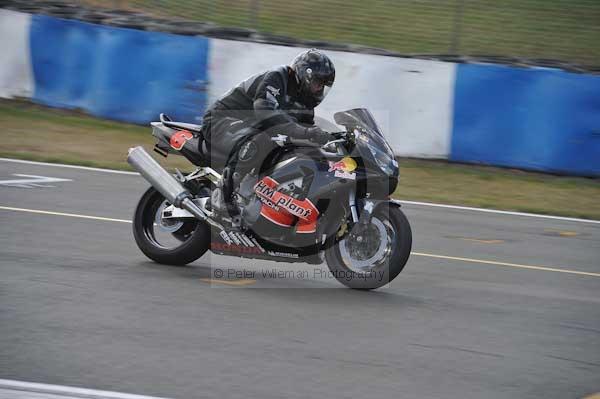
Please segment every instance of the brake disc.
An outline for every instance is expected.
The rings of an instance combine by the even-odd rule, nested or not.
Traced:
[[[389,239],[387,230],[384,224],[378,219],[373,217],[368,228],[355,234],[352,233],[346,238],[339,243],[340,254],[343,258],[348,260],[348,266],[353,269],[357,269],[364,271],[380,264],[385,258],[389,251]]]

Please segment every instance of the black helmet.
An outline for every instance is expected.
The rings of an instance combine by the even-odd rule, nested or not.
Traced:
[[[299,86],[300,98],[306,107],[313,108],[322,102],[333,84],[335,77],[335,69],[333,63],[326,55],[315,49],[311,49],[301,53],[293,60],[291,67],[295,73],[297,82]]]

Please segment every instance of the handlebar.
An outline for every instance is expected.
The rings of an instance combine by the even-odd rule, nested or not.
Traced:
[[[342,131],[338,132],[330,132],[328,133],[336,139],[340,139],[344,138],[345,139],[347,137],[348,133],[347,131]]]
[[[271,140],[282,146],[286,144],[295,142],[299,144],[306,145],[313,147],[317,147],[321,149],[325,149],[333,144],[342,143],[346,142],[348,136],[348,132],[344,131],[338,132],[327,132],[332,136],[333,140],[331,140],[324,144],[320,145],[316,143],[309,140],[303,139],[295,139],[286,135],[278,134],[277,136],[271,137]]]

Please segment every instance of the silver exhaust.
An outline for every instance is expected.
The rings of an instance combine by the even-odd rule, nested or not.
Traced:
[[[222,230],[225,230],[219,223],[213,220],[197,205],[192,200],[192,195],[187,189],[152,158],[140,145],[129,149],[127,160],[130,165],[135,169],[158,191],[172,204],[177,207],[187,210],[196,218]]]

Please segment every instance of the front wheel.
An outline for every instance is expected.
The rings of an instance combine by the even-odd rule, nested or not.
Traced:
[[[376,289],[392,281],[403,269],[410,255],[412,243],[412,234],[409,222],[399,207],[382,204],[371,217],[371,223],[359,231],[353,231],[326,249],[325,256],[328,267],[336,279],[349,288],[358,289]]]
[[[135,240],[139,248],[147,257],[161,264],[184,265],[192,262],[201,257],[208,249],[210,245],[210,228],[206,223],[193,219],[182,219],[178,220],[168,219],[163,219],[163,209],[170,204],[158,191],[151,187],[144,194],[137,205],[133,222],[133,232]]]

